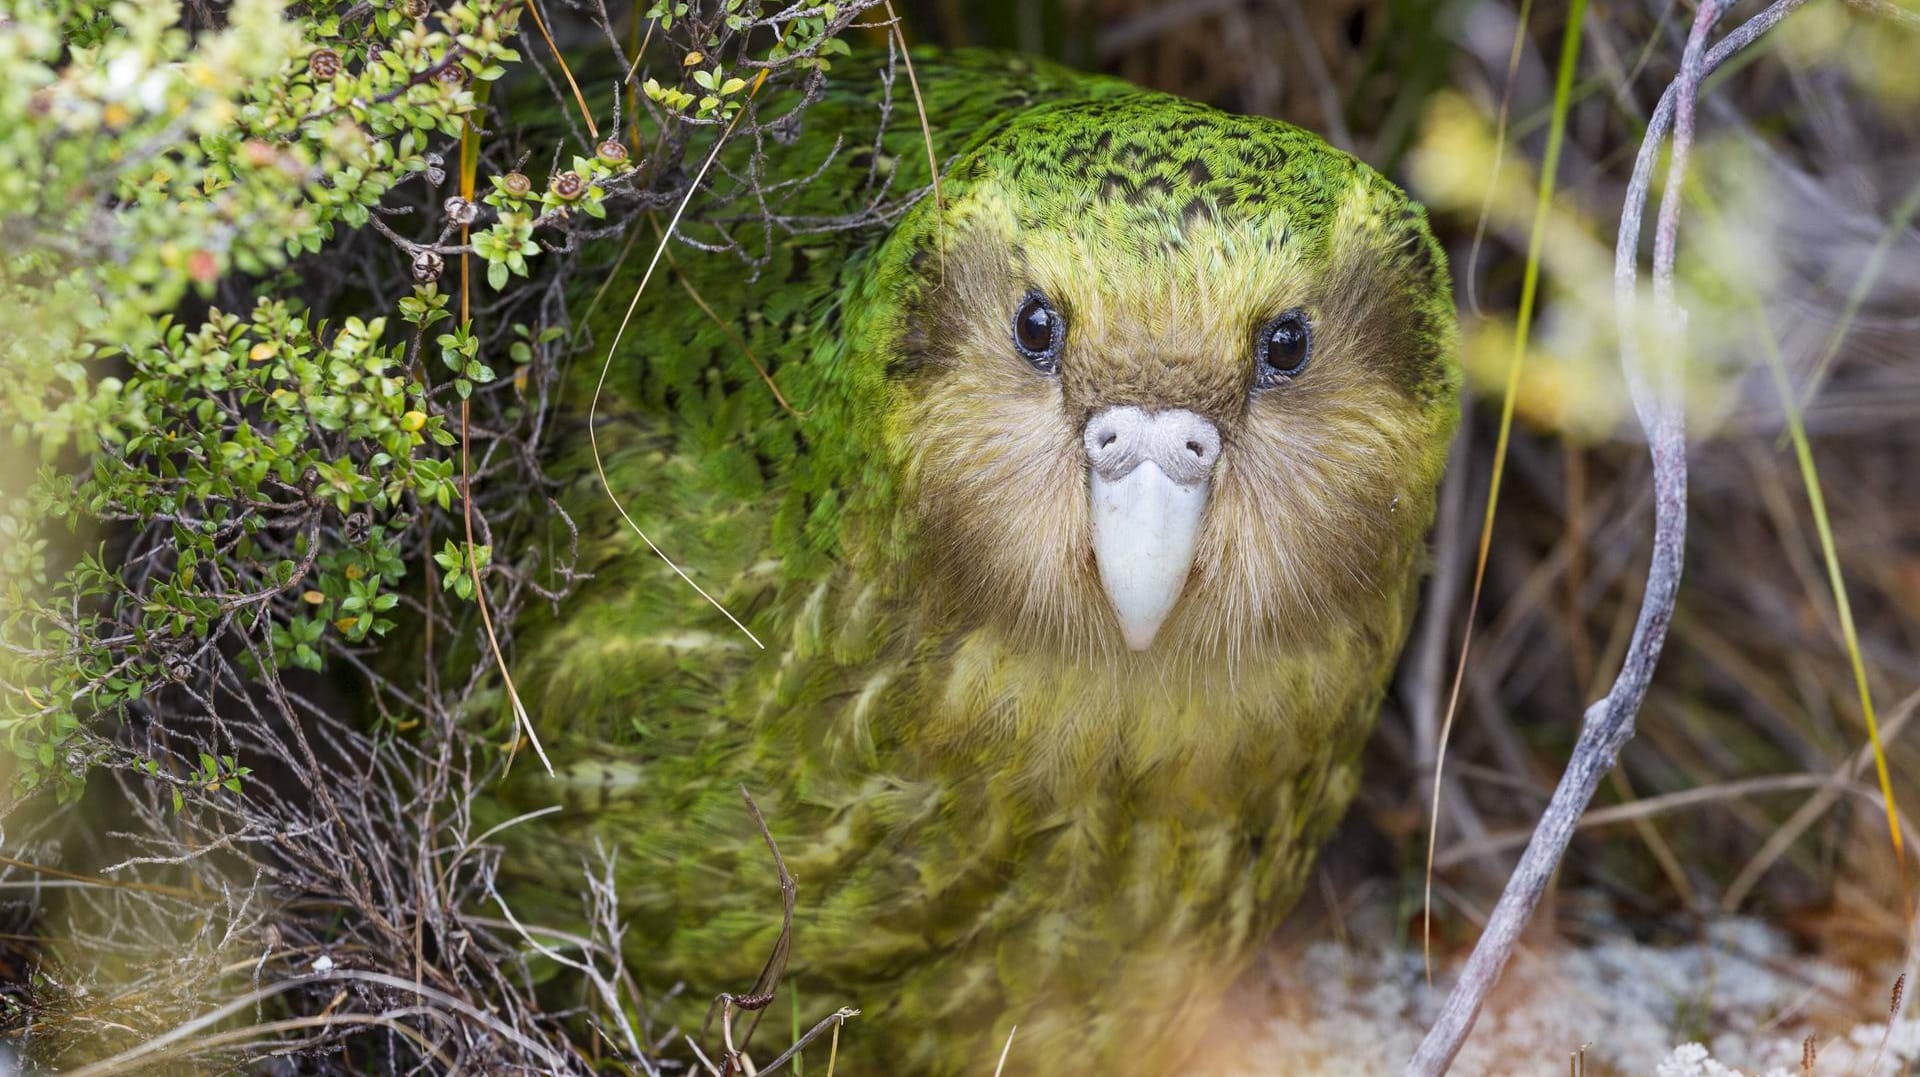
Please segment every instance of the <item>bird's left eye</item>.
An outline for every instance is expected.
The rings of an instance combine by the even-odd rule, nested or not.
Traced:
[[[1065,338],[1065,320],[1044,295],[1031,291],[1022,301],[1015,314],[1012,327],[1014,342],[1023,356],[1044,373],[1057,373],[1059,357]]]
[[[1297,308],[1286,312],[1263,327],[1256,341],[1256,355],[1258,366],[1256,381],[1261,388],[1295,378],[1304,371],[1311,359],[1312,331],[1306,312]]]

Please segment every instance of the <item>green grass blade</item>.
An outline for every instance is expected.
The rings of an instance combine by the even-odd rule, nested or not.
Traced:
[[[1896,860],[1904,864],[1903,843],[1895,797],[1861,649],[1816,466],[1802,416],[1801,405],[1793,389],[1778,344],[1757,302],[1754,309],[1762,327],[1758,334],[1788,425],[1790,438],[1807,493],[1870,743]]]
[[[1585,0],[1572,0],[1566,18],[1555,87],[1554,109],[1543,156],[1516,321],[1514,348],[1507,373],[1501,417],[1491,471],[1488,499],[1479,540],[1475,572],[1461,648],[1436,749],[1430,809],[1423,905],[1423,957],[1431,977],[1431,931],[1432,879],[1446,749],[1457,712],[1472,636],[1472,626],[1482,591],[1535,303],[1540,265],[1567,116],[1573,97],[1574,73],[1578,59]],[[1524,33],[1524,23],[1515,32]]]

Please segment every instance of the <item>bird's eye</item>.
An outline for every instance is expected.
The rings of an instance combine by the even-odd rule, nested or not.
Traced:
[[[1059,356],[1065,337],[1065,322],[1063,317],[1043,295],[1033,292],[1025,297],[1016,311],[1012,326],[1014,341],[1021,353],[1038,369],[1048,374],[1057,373]]]
[[[1311,357],[1312,330],[1305,312],[1296,308],[1283,314],[1263,327],[1256,344],[1258,363],[1257,382],[1262,388],[1297,376],[1304,371]]]

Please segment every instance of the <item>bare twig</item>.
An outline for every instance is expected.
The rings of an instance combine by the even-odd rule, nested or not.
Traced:
[[[748,790],[742,785],[740,791],[746,806],[773,860],[782,901],[782,922],[781,929],[760,973],[747,993],[739,995],[722,993],[710,1005],[702,1033],[703,1037],[718,1011],[725,1036],[726,1053],[722,1060],[723,1074],[738,1074],[740,1061],[784,977],[791,946],[797,888],[762,813]],[[733,1041],[731,1021],[735,1010],[754,1013],[754,1019],[737,1047]]]
[[[1678,206],[1698,87],[1707,74],[1780,21],[1805,0],[1778,0],[1708,50],[1706,36],[1727,5],[1724,0],[1705,0],[1697,14],[1678,75],[1655,110],[1638,153],[1616,243],[1615,294],[1624,368],[1635,410],[1650,443],[1656,494],[1655,531],[1647,584],[1625,662],[1609,693],[1589,708],[1566,771],[1506,887],[1487,926],[1435,1022],[1404,1071],[1411,1077],[1439,1077],[1451,1065],[1547,886],[1591,797],[1631,736],[1671,621],[1681,575],[1686,517],[1687,466],[1679,380],[1668,363],[1658,391],[1651,387],[1637,345],[1643,329],[1637,316],[1639,237],[1654,164],[1669,126],[1674,130],[1674,149],[1655,244],[1654,286],[1660,305],[1660,327],[1669,342],[1680,333],[1684,321],[1674,302],[1673,275]]]

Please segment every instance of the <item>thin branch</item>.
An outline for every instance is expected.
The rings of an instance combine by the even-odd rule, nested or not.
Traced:
[[[1572,759],[1460,977],[1405,1071],[1408,1077],[1441,1077],[1458,1053],[1565,852],[1573,832],[1599,784],[1634,731],[1634,722],[1661,652],[1675,605],[1684,557],[1687,474],[1683,411],[1678,377],[1667,362],[1659,391],[1650,387],[1637,345],[1642,328],[1636,315],[1641,224],[1655,160],[1669,126],[1674,130],[1674,148],[1656,240],[1654,282],[1666,341],[1677,339],[1685,322],[1673,300],[1673,263],[1677,234],[1677,207],[1692,130],[1695,94],[1705,76],[1794,11],[1805,0],[1778,0],[1707,50],[1707,34],[1727,5],[1726,0],[1705,0],[1697,14],[1678,75],[1655,109],[1635,162],[1616,243],[1615,288],[1623,366],[1636,413],[1649,441],[1656,495],[1656,520],[1648,580],[1626,659],[1608,695],[1588,708]]]

